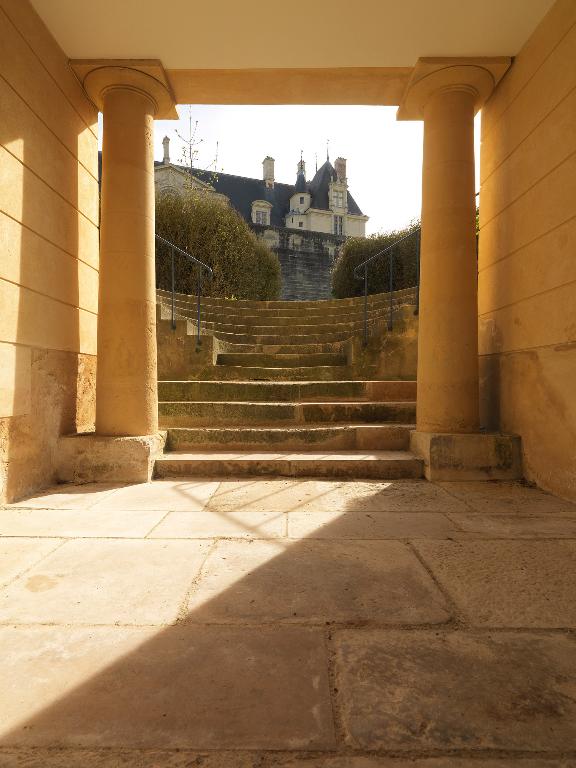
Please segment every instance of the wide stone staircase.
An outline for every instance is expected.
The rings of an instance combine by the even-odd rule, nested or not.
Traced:
[[[162,344],[170,345],[179,355],[177,380],[165,378],[159,381],[159,422],[168,434],[165,454],[156,461],[157,477],[206,475],[219,476],[265,475],[396,479],[422,476],[422,463],[407,451],[415,417],[416,382],[412,380],[368,380],[351,367],[352,346],[363,332],[363,307],[360,299],[303,302],[253,302],[202,298],[201,347],[191,346],[197,332],[197,309],[195,297],[176,295],[174,330],[171,323],[171,295],[159,290],[159,359],[163,353]],[[399,311],[414,301],[413,290],[390,295],[370,296],[367,316],[370,335],[385,334],[388,313]]]

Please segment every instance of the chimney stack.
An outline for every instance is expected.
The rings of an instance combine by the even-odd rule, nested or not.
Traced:
[[[170,140],[168,136],[165,136],[162,142],[163,144],[164,155],[163,158],[163,164],[170,164],[169,146]]]
[[[274,188],[274,159],[268,155],[263,161],[263,179],[265,182],[267,188]]]
[[[336,173],[337,179],[339,182],[346,183],[347,180],[346,175],[346,159],[340,157],[335,160],[335,165],[334,165]]]

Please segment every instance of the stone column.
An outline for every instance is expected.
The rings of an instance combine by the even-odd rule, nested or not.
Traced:
[[[424,120],[424,155],[423,159],[418,364],[417,431],[431,433],[474,433],[479,429],[479,403],[477,319],[477,268],[475,220],[474,116],[510,63],[508,59],[421,59],[416,66],[398,114],[399,119]]]
[[[470,87],[454,85],[433,92],[424,106],[424,148],[422,189],[421,276],[419,320],[418,365],[417,431],[459,433],[476,432],[479,426],[477,272],[475,217],[474,121],[476,94]]]
[[[398,114],[400,119],[419,119],[424,121],[424,147],[422,189],[421,250],[417,389],[417,426],[410,439],[411,450],[423,459],[425,477],[432,480],[514,479],[521,474],[520,441],[513,436],[483,434],[479,432],[477,268],[475,214],[474,117],[510,64],[507,58],[489,59],[421,59],[416,66]]]
[[[111,436],[130,436],[151,435],[158,431],[155,271],[155,241],[153,119],[173,111],[173,102],[165,83],[147,72],[123,66],[95,66],[85,76],[83,86],[103,113],[103,131],[97,365],[96,394],[96,434]]]
[[[96,392],[96,433],[103,435],[145,435],[154,433],[158,430],[155,315],[153,131],[154,101],[144,92],[113,86],[103,93],[103,126],[100,257],[98,323],[98,350]]]

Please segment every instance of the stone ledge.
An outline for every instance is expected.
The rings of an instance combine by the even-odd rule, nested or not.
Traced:
[[[166,440],[166,432],[159,432],[152,435],[130,437],[102,436],[91,433],[63,436],[58,441],[55,465],[59,482],[89,483],[94,482],[146,482],[151,481],[156,457],[163,452]]]
[[[449,434],[412,431],[410,437],[410,451],[424,460],[424,476],[431,481],[517,480],[522,478],[521,438],[516,435],[475,433],[471,434]]]

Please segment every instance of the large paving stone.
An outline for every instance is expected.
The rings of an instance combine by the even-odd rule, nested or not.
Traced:
[[[331,539],[362,539],[425,538],[444,539],[460,531],[444,514],[432,512],[406,512],[334,511],[330,509],[322,511],[297,511],[289,513],[289,537],[294,538]]]
[[[449,757],[437,758],[407,759],[383,757],[361,757],[357,756],[321,757],[295,756],[291,758],[282,753],[266,753],[265,758],[262,753],[230,752],[201,752],[186,750],[138,750],[26,748],[0,749],[0,768],[69,768],[76,765],[85,768],[265,768],[346,768],[510,768],[575,768],[576,761],[515,758],[485,759]]]
[[[97,510],[134,510],[197,511],[203,509],[209,499],[218,487],[219,481],[205,480],[160,480],[123,487],[98,502],[93,508]]]
[[[508,757],[497,759],[485,759],[452,757],[403,759],[401,758],[385,757],[342,756],[338,757],[295,757],[287,762],[277,763],[285,768],[507,768],[511,767],[524,768],[575,768],[576,762],[568,759],[564,760],[532,759]]]
[[[454,497],[464,502],[472,510],[486,513],[517,512],[524,514],[547,514],[551,513],[572,515],[576,515],[576,505],[553,496],[538,489],[527,486],[517,482],[442,482],[435,484],[444,489]]]
[[[469,513],[451,513],[450,518],[464,531],[469,534],[468,538],[475,536],[486,538],[566,538],[576,539],[576,517],[566,517],[553,514],[527,515],[516,512],[508,513],[487,514],[475,512]]]
[[[22,538],[1,538],[0,543],[0,585],[4,585],[32,566],[40,561],[59,546],[63,542],[58,539],[51,539],[41,540]],[[0,521],[5,513],[0,511]]]
[[[414,750],[487,749],[564,752],[576,749],[576,642],[564,636],[523,633],[498,633],[474,635],[428,631],[400,632],[345,630],[335,634],[337,657],[337,686],[347,743],[359,749]]]
[[[283,753],[261,752],[201,752],[184,749],[172,750],[109,749],[47,748],[0,748],[0,768],[67,768],[79,766],[83,768],[265,768],[346,768],[576,768],[576,761],[568,759],[531,759],[508,757],[497,759],[485,759],[452,757],[409,759],[385,757],[369,757],[351,756],[329,757],[287,756]]]
[[[248,629],[181,625],[158,632],[135,628],[66,628],[60,627],[0,628],[0,745],[149,748],[228,749],[331,749],[334,741],[326,656],[322,632],[293,627]]]
[[[208,543],[195,541],[97,540],[83,540],[69,541],[0,592],[0,623],[7,624],[47,623],[54,624],[164,624],[174,621],[188,589],[197,575],[208,550]]]
[[[384,481],[292,480],[257,480],[253,478],[244,480],[223,481],[208,503],[208,508],[219,511],[234,509],[267,510],[290,512],[298,510],[303,511],[383,511],[432,512],[467,511],[466,505],[439,487],[423,480]]]
[[[305,621],[322,623],[327,621],[350,622],[359,621],[392,624],[444,622],[449,619],[448,609],[441,594],[417,559],[406,546],[398,542],[337,542],[303,541],[286,546],[276,542],[257,541],[243,542],[222,541],[206,560],[201,580],[189,600],[189,619],[198,622],[222,621],[226,622]]]
[[[120,488],[121,484],[91,483],[79,485],[67,484],[55,486],[41,493],[8,505],[7,508],[20,507],[42,509],[88,509]]]
[[[77,537],[129,537],[134,538],[143,537],[167,514],[162,511],[133,510],[129,511],[119,510],[71,509],[18,509],[6,509],[0,512],[0,536],[26,536],[43,537],[47,536],[72,538]]]
[[[269,512],[247,512],[242,510],[225,512],[214,512],[205,510],[196,513],[182,512],[172,512],[168,514],[150,535],[150,538],[215,538],[222,537],[233,538],[266,539],[285,536],[286,530],[286,517],[283,513]]]
[[[41,748],[0,748],[0,768],[262,768],[261,753],[231,752],[201,752],[188,750],[128,749],[100,749],[39,747]],[[525,768],[541,768],[530,765]]]
[[[441,584],[449,593],[470,624],[478,626],[511,627],[536,627],[547,628],[576,626],[576,541],[498,541],[458,541],[457,542],[417,541],[415,546]]]

